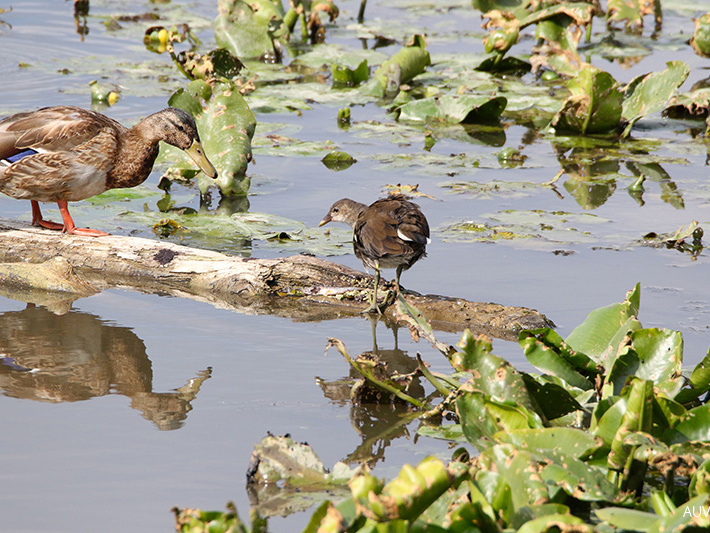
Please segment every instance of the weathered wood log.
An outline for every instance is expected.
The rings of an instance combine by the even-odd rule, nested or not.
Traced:
[[[0,263],[0,283],[5,286],[4,294],[38,304],[38,290],[45,294],[48,290],[63,294],[70,301],[92,292],[112,287],[121,287],[148,293],[168,294],[208,302],[215,306],[249,314],[270,314],[300,321],[325,320],[359,314],[373,285],[374,276],[322,259],[304,255],[272,259],[245,258],[143,238],[116,236],[96,238],[63,234],[33,227],[21,222],[0,219]],[[519,330],[552,325],[545,316],[534,310],[432,295],[423,295],[405,290],[406,299],[421,310],[436,330],[461,331],[466,328],[500,338],[514,338]],[[18,278],[18,263],[39,264],[52,261],[40,268],[51,268],[54,276],[66,264],[70,265],[65,279],[53,286],[47,284],[49,277],[43,274]],[[23,287],[31,296],[24,296],[18,287]],[[67,287],[66,283],[74,283],[75,289]]]

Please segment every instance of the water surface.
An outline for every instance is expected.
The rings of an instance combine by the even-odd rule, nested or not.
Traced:
[[[244,315],[187,300],[113,290],[76,301],[66,315],[0,298],[0,449],[0,511],[6,531],[170,531],[172,506],[219,509],[232,499],[245,517],[249,506],[244,476],[254,444],[269,431],[309,442],[327,466],[349,457],[379,425],[393,423],[381,412],[356,411],[340,396],[320,385],[349,375],[346,363],[335,351],[323,356],[328,337],[339,337],[353,354],[372,348],[371,325],[365,317],[303,324],[273,317]],[[626,291],[641,282],[641,323],[683,331],[686,366],[700,361],[710,344],[710,290],[706,251],[695,260],[676,251],[629,245],[649,231],[668,232],[693,220],[708,224],[707,147],[703,140],[689,141],[686,125],[652,117],[641,122],[633,135],[664,140],[657,154],[673,160],[663,166],[685,198],[682,210],[664,201],[658,184],[648,183],[643,208],[622,190],[634,180],[619,180],[618,191],[600,207],[585,210],[565,188],[531,188],[522,195],[456,195],[442,185],[451,180],[548,182],[560,168],[554,148],[547,141],[527,141],[530,131],[517,125],[505,128],[504,146],[521,146],[530,160],[520,169],[502,169],[497,162],[498,146],[442,137],[432,149],[434,155],[477,154],[482,165],[433,170],[414,163],[394,172],[388,156],[421,154],[425,139],[417,131],[400,143],[369,129],[368,121],[392,122],[385,109],[373,104],[352,107],[354,127],[345,132],[336,126],[337,105],[315,102],[307,112],[263,115],[256,118],[302,140],[331,141],[359,160],[351,169],[335,173],[323,167],[319,157],[255,152],[249,209],[316,225],[332,202],[343,196],[372,202],[390,182],[416,184],[436,200],[419,199],[434,231],[428,257],[402,276],[404,286],[420,291],[536,308],[552,319],[564,337],[594,308],[622,300]],[[87,35],[77,35],[70,2],[24,0],[3,17],[13,28],[0,28],[0,114],[55,104],[90,105],[88,82],[94,79],[124,87],[121,101],[105,112],[128,124],[164,106],[169,95],[183,83],[166,57],[149,53],[140,42],[146,23],[126,24],[121,31],[107,31],[102,22],[113,14],[138,14],[156,8],[150,1],[92,1]],[[591,239],[558,246],[463,242],[443,238],[445,227],[463,220],[480,221],[508,209],[559,211],[597,216]],[[420,10],[405,2],[372,2],[368,3],[368,26],[426,30],[433,61],[457,52],[481,53],[479,18],[467,1],[451,1],[441,11]],[[686,88],[707,76],[705,64],[676,38],[691,14],[669,12],[654,52],[626,70],[608,61],[596,60],[622,82],[649,70],[660,70],[668,59],[684,59],[692,68]],[[374,472],[392,477],[403,462],[415,462],[431,452],[448,458],[446,443],[414,437],[415,423],[390,441],[378,441],[372,450],[381,454]],[[72,210],[77,220],[99,218],[111,233],[153,235],[120,215],[125,210],[157,209],[159,170],[143,186],[156,195],[120,207],[78,203]],[[412,343],[406,330],[393,331],[380,322],[377,328],[378,347],[407,362],[418,350],[437,370],[447,370],[444,362],[428,345]],[[216,2],[175,1],[171,3],[192,14],[200,38],[209,46]],[[226,237],[222,249],[255,257],[274,257],[292,253],[265,242]],[[361,47],[353,26],[357,2],[343,4],[336,27],[328,29],[331,41]],[[0,197],[2,217],[29,220],[29,203]],[[516,344],[495,339],[494,350],[522,369],[530,369]],[[157,94],[145,89],[131,67],[138,62],[165,81]],[[273,531],[299,530],[308,515],[270,521]],[[180,203],[199,208],[199,199],[192,189],[179,191]],[[351,254],[332,258],[357,269],[362,266]],[[442,341],[456,342],[458,334],[440,334]]]

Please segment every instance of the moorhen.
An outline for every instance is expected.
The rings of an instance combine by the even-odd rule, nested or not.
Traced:
[[[346,198],[339,200],[333,204],[327,214],[318,225],[322,226],[333,221],[346,223],[353,228],[353,246],[355,255],[363,262],[364,266],[374,268],[376,273],[375,284],[370,307],[362,312],[383,312],[377,304],[377,293],[380,277],[380,269],[396,269],[396,290],[399,295],[401,273],[410,268],[413,264],[426,255],[426,246],[430,241],[430,232],[427,220],[418,205],[407,200],[400,193],[376,201],[369,206]],[[388,298],[382,306],[386,307]]]

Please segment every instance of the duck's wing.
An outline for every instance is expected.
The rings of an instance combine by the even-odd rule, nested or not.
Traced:
[[[60,200],[75,201],[91,197],[104,192],[107,188],[106,176],[112,166],[116,153],[116,145],[112,130],[106,129],[92,137],[75,150],[49,151],[23,157],[6,168],[0,168],[0,191],[14,198],[35,200],[47,202]]]
[[[110,118],[95,112],[71,106],[57,106],[40,109],[32,112],[19,113],[0,121],[0,159],[5,159],[29,148],[41,151],[57,152],[70,150],[88,141],[107,128],[119,132],[124,128],[117,122]]]

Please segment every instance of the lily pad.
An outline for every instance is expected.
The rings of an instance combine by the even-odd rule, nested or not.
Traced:
[[[547,212],[542,210],[524,211],[507,210],[497,213],[480,215],[489,220],[485,222],[471,221],[463,221],[450,225],[442,230],[442,235],[445,240],[455,242],[494,242],[535,249],[556,250],[562,245],[597,242],[598,238],[579,225],[585,224],[594,225],[606,222],[603,218],[587,213],[575,214],[567,212]]]
[[[339,65],[332,65],[332,71],[333,87],[351,87],[356,86],[366,81],[369,77],[370,70],[367,63],[367,60],[363,60],[355,69],[351,69],[345,66]]]
[[[695,19],[695,30],[693,36],[690,41],[690,44],[697,54],[703,57],[710,57],[710,13],[706,13]]]
[[[682,416],[674,427],[666,431],[662,437],[663,441],[668,444],[675,444],[690,441],[710,441],[710,405],[702,405],[690,410]]]
[[[634,78],[625,89],[625,96],[623,104],[622,118],[628,123],[622,135],[627,138],[634,124],[643,117],[662,110],[670,99],[687,78],[690,70],[687,64],[682,61],[671,61],[666,64],[667,68],[661,72],[654,72]]]
[[[275,13],[274,3],[266,1],[259,6],[259,2],[248,3],[240,0],[219,0],[218,4],[219,14],[214,22],[215,39],[219,47],[224,48],[240,59],[275,57],[275,52],[272,38],[269,33],[271,20]]]
[[[344,152],[335,150],[329,153],[321,160],[325,166],[331,170],[338,171],[347,169],[357,162],[351,155]]]
[[[407,103],[397,109],[398,120],[405,120],[423,122],[437,121],[451,123],[463,123],[488,122],[498,119],[504,110],[507,102],[506,97],[492,97],[473,95],[445,95],[440,97],[425,98]]]
[[[590,65],[586,65],[568,84],[571,95],[565,102],[562,108],[555,116],[551,125],[557,130],[584,133],[592,133],[607,132],[616,128],[622,115],[622,96],[615,81],[611,75]]]

